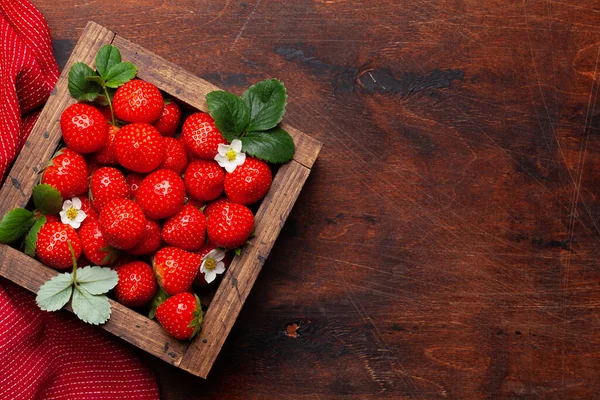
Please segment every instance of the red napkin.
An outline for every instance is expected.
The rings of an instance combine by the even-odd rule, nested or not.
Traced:
[[[3,279],[0,279],[0,399],[158,399],[158,389],[152,373],[120,342],[99,329],[85,324],[66,312],[51,313],[39,311],[32,294]],[[4,177],[10,164],[27,138],[43,104],[56,83],[59,73],[53,56],[49,31],[44,18],[28,0],[0,0],[0,178]]]

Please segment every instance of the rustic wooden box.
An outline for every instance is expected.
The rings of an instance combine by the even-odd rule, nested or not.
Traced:
[[[158,357],[195,375],[206,378],[249,293],[272,247],[308,176],[321,148],[321,143],[291,127],[282,125],[294,138],[296,149],[294,159],[280,168],[274,178],[272,187],[257,212],[255,236],[240,255],[235,257],[210,303],[206,313],[202,331],[191,341],[180,341],[169,336],[158,323],[118,303],[111,300],[112,312],[111,318],[101,328]],[[59,119],[63,110],[76,100],[70,96],[67,85],[68,71],[73,63],[80,61],[93,66],[95,55],[101,46],[112,43],[120,49],[124,61],[132,61],[139,69],[137,76],[154,84],[170,95],[202,111],[207,111],[205,94],[218,88],[169,62],[115,34],[94,22],[89,22],[68,61],[25,146],[15,162],[0,192],[0,216],[15,207],[24,207],[30,199],[33,186],[38,183],[39,175],[55,151],[61,138]],[[58,273],[21,252],[6,245],[0,245],[0,275],[33,292],[37,292],[41,285]]]

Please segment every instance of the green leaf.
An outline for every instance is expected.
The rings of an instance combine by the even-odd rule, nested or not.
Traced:
[[[94,295],[90,293],[82,287],[76,287],[73,292],[73,296],[71,304],[74,313],[83,321],[90,324],[97,325],[105,323],[110,318],[111,312],[110,304],[108,298],[104,295]]]
[[[62,273],[45,282],[41,287],[37,293],[36,302],[40,309],[47,311],[56,311],[62,308],[70,299],[72,292],[72,273]]]
[[[151,303],[149,314],[148,313],[148,318],[153,319],[154,319],[156,310],[160,304],[161,304],[169,297],[167,293],[165,292],[163,288],[159,287],[159,289],[153,299]]]
[[[104,79],[99,76],[95,75],[94,76],[90,76],[86,77],[86,80],[99,84],[101,86],[105,83]]]
[[[95,61],[96,68],[100,76],[105,80],[107,80],[108,73],[111,67],[117,64],[121,63],[121,55],[119,49],[112,45],[108,44],[101,47],[96,56]]]
[[[96,72],[87,65],[81,62],[77,62],[70,68],[68,79],[68,88],[71,95],[79,101],[92,101],[97,97],[98,93],[102,90],[101,86],[94,82],[85,78],[96,76]]]
[[[285,86],[278,79],[271,79],[257,83],[244,92],[241,97],[250,111],[250,122],[248,126],[248,131],[264,131],[275,127],[282,119],[285,112],[287,97]]]
[[[106,293],[116,286],[118,280],[118,276],[117,272],[109,268],[105,268],[97,266],[89,266],[77,269],[76,278],[78,285],[92,295],[98,295]]]
[[[271,163],[284,163],[292,159],[295,151],[295,147],[293,139],[286,131],[279,127],[276,127],[268,131],[262,132],[250,132],[245,136],[240,138],[242,142],[242,150],[248,154]]]
[[[196,336],[196,335],[200,330],[202,326],[204,313],[203,315],[203,313],[201,304],[200,300],[197,295],[194,294],[196,301],[196,309],[193,313],[193,318],[188,327],[193,328],[194,328],[193,332],[190,338],[190,339]]]
[[[214,118],[216,126],[221,132],[225,138],[230,142],[243,132],[249,124],[249,110],[245,103],[237,96],[231,93],[223,91],[214,91],[207,94],[206,98],[210,115]]]
[[[27,235],[25,239],[25,247],[24,252],[31,257],[35,257],[36,246],[39,232],[41,228],[46,222],[46,215],[41,215],[35,222]]]
[[[30,211],[20,208],[15,208],[7,213],[0,221],[0,243],[10,243],[22,237],[32,227],[35,222],[34,214]]]
[[[129,62],[122,62],[113,66],[112,66],[108,72],[106,79],[106,86],[110,88],[116,88],[129,81],[134,78],[137,72],[137,68],[133,64]]]
[[[236,256],[240,256],[241,254],[241,248],[236,248],[235,250],[234,248],[234,253]]]
[[[34,187],[32,195],[35,207],[40,211],[45,214],[56,214],[60,212],[62,208],[63,203],[63,199],[60,193],[57,189],[50,185],[46,184],[39,184]]]

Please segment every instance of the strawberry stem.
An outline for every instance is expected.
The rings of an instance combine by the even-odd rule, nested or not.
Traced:
[[[72,284],[73,283],[76,287],[77,285],[76,275],[77,267],[77,261],[75,255],[74,250],[70,241],[68,241],[67,244],[71,254],[73,266]]]
[[[110,98],[107,88],[107,87],[103,82],[102,87],[108,104],[111,114],[112,120],[112,124],[115,126],[117,126],[114,112],[111,99]]]

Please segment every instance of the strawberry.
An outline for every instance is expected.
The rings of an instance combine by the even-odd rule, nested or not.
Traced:
[[[98,164],[107,165],[114,165],[118,164],[114,151],[114,140],[120,128],[113,125],[109,125],[108,132],[108,136],[105,145],[101,150],[94,154],[93,160]]]
[[[201,258],[201,263],[205,261],[212,266],[216,265],[218,261],[213,258],[213,262],[209,260],[213,257],[206,257],[209,253],[217,248],[213,243],[207,243],[198,253]],[[205,278],[205,274],[199,271],[194,281],[194,285],[201,286],[205,286],[209,285]],[[225,252],[225,256],[222,260],[225,268],[228,268],[231,263],[232,259],[231,252]]]
[[[180,107],[176,103],[172,101],[166,101],[163,109],[162,116],[153,124],[156,128],[161,134],[166,137],[170,137],[174,136],[176,130],[179,124],[182,115]]]
[[[140,242],[127,251],[131,254],[138,255],[151,254],[156,252],[162,245],[161,232],[160,225],[156,222],[151,220],[147,220],[144,234]]]
[[[83,157],[79,154],[69,149],[65,148],[57,153],[43,173],[41,183],[49,184],[58,190],[64,199],[68,199],[88,192],[88,167]]]
[[[60,124],[63,138],[68,148],[80,153],[91,153],[101,150],[107,142],[109,125],[106,119],[99,110],[89,104],[81,103],[75,103],[66,108],[61,115],[60,120]]]
[[[209,201],[214,199],[221,195],[224,189],[225,173],[223,169],[215,161],[203,160],[195,160],[189,164],[184,173],[184,180],[188,194],[195,199],[201,201]]]
[[[213,210],[217,209],[220,205],[225,203],[229,203],[231,201],[227,198],[225,197],[221,197],[206,205],[203,211],[203,212],[207,219],[211,215]]]
[[[195,199],[188,196],[186,196],[185,199],[185,204],[189,204],[195,206],[195,207],[200,209],[205,206],[205,202],[199,201]]]
[[[185,121],[182,128],[182,137],[187,148],[197,157],[210,160],[213,160],[217,152],[219,144],[227,144],[227,142],[221,133],[216,127],[213,119],[209,114],[203,113],[196,113],[189,116]]]
[[[108,121],[112,121],[112,116],[110,108],[107,104],[106,106],[97,106],[98,109],[106,119]]]
[[[46,215],[46,223],[55,222],[61,222],[60,218],[54,215]]]
[[[164,161],[164,155],[163,138],[153,126],[145,123],[134,123],[125,126],[119,130],[114,141],[114,149],[115,155],[120,165],[135,172],[142,173],[147,173],[157,168]]]
[[[177,140],[168,136],[163,139],[163,145],[165,149],[165,156],[161,168],[170,169],[174,171],[178,174],[182,173],[186,167],[188,163],[188,159],[187,154],[183,145]]]
[[[157,290],[157,283],[151,266],[144,262],[140,261],[136,261],[120,266],[117,271],[118,277],[118,282],[115,288],[115,294],[118,301],[122,304],[129,307],[139,307],[150,301],[153,297]]]
[[[166,220],[163,226],[162,235],[162,239],[168,244],[185,250],[192,251],[200,249],[204,244],[206,236],[206,219],[203,213],[196,207],[188,204],[183,207],[180,212]]]
[[[98,219],[98,215],[97,211],[92,208],[91,203],[88,196],[86,195],[82,195],[78,196],[81,202],[81,210],[86,213],[86,218],[84,222],[88,222],[90,220],[96,220]]]
[[[126,180],[122,173],[118,170],[112,167],[103,167],[95,171],[91,178],[90,189],[90,194],[93,207],[99,212],[105,204],[114,199],[125,198],[129,197],[130,190]]]
[[[150,219],[160,219],[172,216],[179,212],[183,206],[185,194],[185,186],[180,176],[173,171],[166,169],[159,169],[146,177],[142,182],[136,194],[136,200]]]
[[[193,338],[201,328],[203,315],[199,298],[195,295],[191,293],[181,293],[169,298],[159,305],[156,311],[156,317],[158,321],[168,333],[177,339],[184,340]]]
[[[60,222],[50,222],[43,225],[39,232],[36,245],[36,253],[39,260],[44,264],[58,270],[67,270],[72,268],[72,255],[68,245],[69,241],[74,251],[75,258],[78,259],[82,252],[82,244],[75,230],[69,225],[64,224]]]
[[[170,295],[174,295],[178,293],[187,291],[190,289],[199,269],[201,260],[198,254],[190,252],[174,247],[165,247],[157,251],[154,257],[153,262],[154,271],[160,286]]]
[[[124,265],[132,262],[139,261],[137,258],[132,255],[125,253],[121,252],[115,261],[111,264],[108,267],[114,270],[118,270],[120,267]]]
[[[135,198],[137,191],[138,190],[140,185],[144,178],[144,176],[136,173],[131,173],[127,175],[126,180],[129,186],[130,190],[130,196],[131,198]]]
[[[145,232],[146,219],[142,210],[139,205],[131,200],[125,199],[114,199],[105,204],[100,212],[99,221],[100,227],[108,244],[118,249],[129,249],[135,246],[142,238]]]
[[[118,255],[116,249],[112,248],[107,242],[101,230],[98,221],[93,219],[88,221],[87,217],[85,222],[80,228],[78,233],[82,243],[83,253],[88,260],[95,265],[103,266],[113,263]]]
[[[258,201],[264,197],[270,188],[272,181],[272,175],[271,170],[267,163],[261,160],[251,157],[247,157],[243,165],[237,166],[233,172],[226,174],[224,185],[226,195],[233,203],[248,204],[252,204]]]
[[[137,79],[127,82],[116,90],[113,100],[113,109],[116,117],[124,121],[133,123],[138,122],[151,123],[159,119],[163,113],[164,101],[161,93],[155,85],[141,80]]]
[[[211,214],[207,221],[207,232],[209,240],[218,247],[233,249],[243,246],[250,236],[254,228],[254,217],[251,211],[246,206],[235,203],[224,203],[212,210]]]

